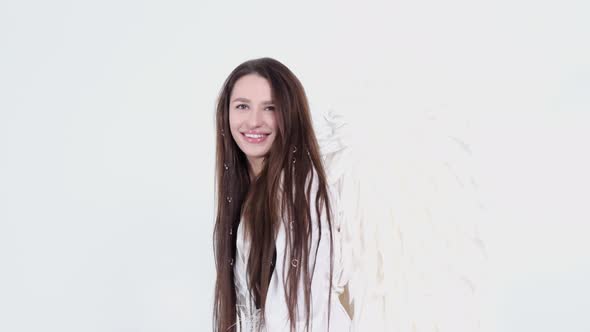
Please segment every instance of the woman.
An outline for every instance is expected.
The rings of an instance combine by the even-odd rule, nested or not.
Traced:
[[[333,226],[330,191],[312,124],[307,98],[301,83],[286,66],[270,57],[246,61],[234,69],[224,83],[218,101],[216,113],[217,140],[216,157],[216,200],[217,204],[214,246],[217,274],[214,305],[214,331],[256,330],[281,331],[289,330],[338,331],[348,330],[351,321],[337,298],[342,292],[342,279],[335,278],[342,267],[334,252],[336,231]]]

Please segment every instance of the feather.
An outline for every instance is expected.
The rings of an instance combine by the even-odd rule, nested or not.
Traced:
[[[477,226],[482,210],[476,195],[477,186],[469,166],[470,147],[455,135],[450,135],[436,118],[431,118],[411,130],[394,134],[386,158],[377,159],[374,153],[363,153],[364,148],[340,115],[330,111],[314,124],[331,191],[339,258],[342,268],[335,283],[347,286],[353,331],[444,332],[480,331],[478,305],[479,283],[485,258],[485,250],[478,236]]]

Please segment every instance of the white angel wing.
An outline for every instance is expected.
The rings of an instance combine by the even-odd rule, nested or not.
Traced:
[[[341,277],[346,281],[352,314],[352,331],[441,332],[479,331],[480,323],[478,307],[478,282],[482,279],[484,248],[478,237],[476,228],[481,209],[475,195],[476,186],[469,169],[469,148],[456,138],[446,134],[436,122],[424,122],[423,130],[397,135],[398,142],[392,142],[390,150],[384,151],[390,158],[375,159],[375,155],[363,154],[361,146],[352,147],[356,138],[347,132],[346,124],[341,117],[330,112],[324,116],[324,121],[316,124],[316,131],[331,188],[336,198],[334,204],[335,220],[343,268]]]

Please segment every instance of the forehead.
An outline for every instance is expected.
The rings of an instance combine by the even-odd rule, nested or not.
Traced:
[[[246,98],[254,101],[259,100],[271,100],[272,94],[271,87],[268,81],[264,78],[256,74],[248,74],[238,79],[234,85],[230,97],[232,101],[235,98]]]

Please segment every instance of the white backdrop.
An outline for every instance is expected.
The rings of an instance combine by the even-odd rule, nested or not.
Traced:
[[[490,218],[480,226],[488,248],[490,287],[484,302],[489,329],[500,331],[590,331],[587,315],[590,304],[589,186],[590,54],[590,5],[583,1],[503,0],[485,3],[462,0],[406,0],[383,3],[308,3],[181,1],[51,1],[1,2],[0,13],[0,331],[210,331],[214,272],[212,255],[214,135],[213,124],[215,98],[225,77],[240,61],[271,55],[289,66],[301,78],[316,114],[331,108],[346,115],[371,144],[386,149],[387,131],[420,112],[456,120],[470,145],[480,176],[480,191]]]

